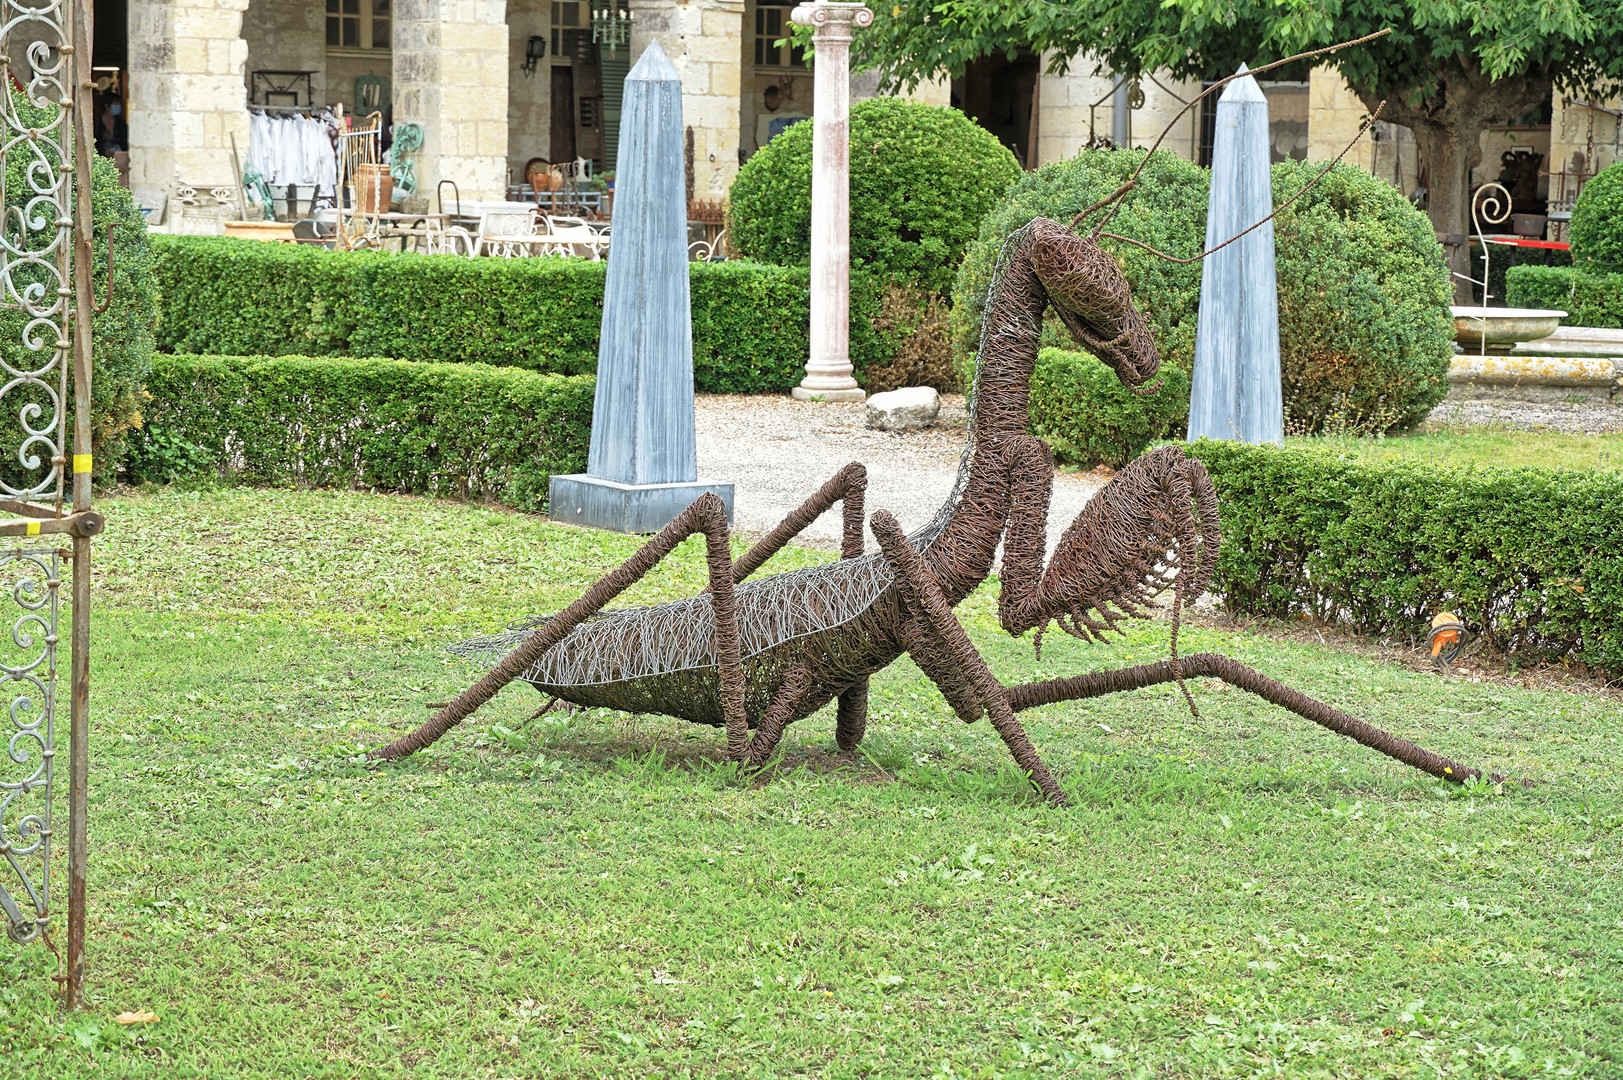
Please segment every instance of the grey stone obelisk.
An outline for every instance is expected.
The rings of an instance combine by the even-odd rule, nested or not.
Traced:
[[[625,78],[611,252],[609,256],[587,473],[551,477],[549,510],[552,520],[629,533],[657,532],[705,491],[721,494],[731,519],[734,487],[697,479],[681,81],[657,42],[653,42]]]
[[[1273,223],[1268,222],[1204,260],[1188,430],[1190,441],[1203,437],[1258,443],[1283,441],[1283,418]],[[1267,100],[1253,77],[1247,74],[1229,84],[1220,97],[1217,111],[1205,249],[1211,250],[1272,213]]]

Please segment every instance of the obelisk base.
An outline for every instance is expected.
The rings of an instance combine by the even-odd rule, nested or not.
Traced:
[[[661,530],[705,492],[714,492],[722,498],[730,524],[733,516],[733,485],[700,480],[686,483],[633,485],[584,474],[552,475],[549,487],[549,516],[552,521],[631,534],[652,534]]]

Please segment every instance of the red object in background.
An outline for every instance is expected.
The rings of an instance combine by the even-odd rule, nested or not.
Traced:
[[[1515,237],[1491,237],[1486,239],[1487,243],[1512,246],[1557,250],[1570,250],[1570,245],[1565,242],[1552,241],[1529,238]]]

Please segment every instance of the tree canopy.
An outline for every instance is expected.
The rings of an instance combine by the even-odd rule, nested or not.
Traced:
[[[1050,71],[1062,72],[1082,53],[1115,73],[1132,77],[1164,69],[1181,78],[1215,79],[1233,73],[1243,61],[1253,66],[1391,28],[1385,38],[1326,56],[1371,112],[1384,100],[1383,119],[1411,128],[1429,189],[1428,214],[1440,233],[1463,234],[1468,216],[1470,169],[1481,160],[1477,133],[1488,124],[1513,120],[1541,107],[1556,89],[1578,98],[1611,95],[1623,84],[1623,0],[897,0],[880,2],[874,25],[853,41],[856,66],[880,70],[884,86],[907,87],[944,75],[958,76],[975,57],[1027,48],[1049,55]],[[1273,78],[1304,78],[1309,62],[1279,70]],[[1455,250],[1456,267],[1463,268],[1463,249]]]
[[[878,8],[873,26],[857,35],[852,47],[857,67],[880,69],[888,87],[909,87],[944,74],[957,75],[977,56],[1028,48],[1052,53],[1050,69],[1060,73],[1081,52],[1096,57],[1114,72],[1132,76],[1167,68],[1177,77],[1215,78],[1232,73],[1240,63],[1258,64],[1389,28],[1394,32],[1382,41],[1335,55],[1332,62],[1355,90],[1397,90],[1404,101],[1415,105],[1443,91],[1442,71],[1453,64],[1474,68],[1493,81],[1537,71],[1557,89],[1577,94],[1610,94],[1623,82],[1623,0],[1208,0],[901,0]]]

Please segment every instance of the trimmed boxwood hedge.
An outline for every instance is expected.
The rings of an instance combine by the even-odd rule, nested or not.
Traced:
[[[1572,267],[1516,266],[1507,272],[1507,302],[1508,306],[1566,310],[1569,314],[1563,323],[1570,326],[1623,328],[1623,273],[1607,273],[1579,270]]]
[[[1542,469],[1441,468],[1410,462],[1371,464],[1324,452],[1202,440],[1188,448],[1212,473],[1221,503],[1223,541],[1213,584],[1231,611],[1277,617],[1308,616],[1347,623],[1363,632],[1422,637],[1436,612],[1451,609],[1499,650],[1527,662],[1571,657],[1604,672],[1623,673],[1623,536],[1623,475]]]
[[[526,510],[544,507],[550,475],[585,470],[596,378],[541,373],[477,364],[438,364],[376,359],[159,355],[148,378],[147,422],[134,441],[128,469],[134,479],[170,480],[189,470],[211,470],[245,483],[323,487],[363,487],[436,496],[494,500]]]
[[[469,259],[457,256],[350,252],[228,238],[154,237],[164,305],[158,344],[164,351],[230,355],[384,356],[424,362],[475,362],[562,374],[580,374],[595,371],[606,264],[577,259]],[[695,382],[699,391],[725,393],[785,392],[799,382],[809,350],[809,270],[746,262],[690,264]],[[857,273],[852,281],[851,356],[859,377],[866,366],[888,364],[895,344],[873,328],[883,291],[876,281]]]

